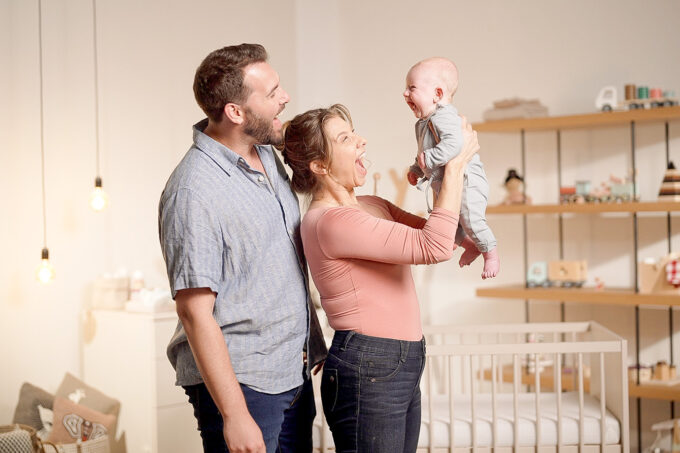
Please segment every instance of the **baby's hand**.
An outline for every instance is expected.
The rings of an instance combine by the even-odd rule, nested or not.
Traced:
[[[424,153],[419,153],[417,157],[417,160],[418,164],[422,170],[425,170],[426,168],[425,158]]]
[[[418,177],[415,172],[409,171],[408,170],[407,176],[408,182],[413,186],[415,186],[417,183]]]

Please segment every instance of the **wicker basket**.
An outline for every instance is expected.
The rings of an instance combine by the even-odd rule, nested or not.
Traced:
[[[110,453],[110,446],[108,436],[103,436],[88,441],[65,444],[54,444],[50,442],[43,442],[43,449],[40,453]]]

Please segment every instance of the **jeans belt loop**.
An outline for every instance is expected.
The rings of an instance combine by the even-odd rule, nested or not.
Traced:
[[[405,341],[400,341],[400,350],[401,348],[400,355],[400,362],[405,363],[408,355],[409,345],[409,343]]]
[[[345,351],[349,342],[356,332],[352,330],[350,330],[347,334],[340,348],[343,351]]]

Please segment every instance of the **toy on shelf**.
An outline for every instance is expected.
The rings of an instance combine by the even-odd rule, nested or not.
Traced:
[[[677,378],[676,368],[674,365],[670,365],[665,361],[658,361],[654,368],[653,380],[667,381]]]
[[[660,360],[656,364],[651,366],[641,365],[638,366],[634,365],[628,367],[628,377],[630,382],[637,382],[637,374],[639,371],[639,379],[640,383],[656,384],[661,385],[674,385],[679,382],[675,365],[669,364],[664,360]]]
[[[586,280],[587,276],[587,263],[585,260],[577,261],[563,261],[540,262],[536,262],[531,265],[527,272],[527,286],[531,288],[540,286],[545,287],[557,286],[566,288],[571,287],[582,287]]]
[[[652,258],[648,258],[640,262],[638,266],[638,271],[640,278],[639,292],[643,294],[661,294],[680,295],[680,255],[676,254],[669,254],[658,260]]]
[[[648,382],[652,380],[653,374],[653,367],[641,364],[639,365],[632,365],[628,367],[628,378],[630,382],[637,382],[639,372],[639,379],[640,383]]]
[[[663,91],[658,88],[649,89],[647,86],[640,86],[636,88],[634,84],[625,85],[625,99],[619,102],[616,87],[612,86],[603,87],[598,94],[595,103],[597,109],[604,112],[616,110],[622,111],[640,109],[654,108],[678,105],[678,100],[675,96],[675,92],[670,90]]]
[[[592,189],[590,181],[585,180],[577,181],[575,186],[566,186],[560,187],[560,204],[602,203],[639,201],[640,197],[639,192],[639,187],[634,184],[632,180],[632,176],[628,176],[621,178],[611,175],[608,181],[603,182],[598,186]]]
[[[675,167],[672,161],[668,163],[668,164],[658,196],[659,201],[680,201],[680,172]]]
[[[643,453],[666,453],[670,451],[667,448],[670,439],[670,444],[671,448],[670,453],[680,453],[680,419],[672,419],[660,422],[659,422],[652,425],[651,430],[657,433],[655,440],[649,447],[645,448]]]
[[[507,192],[506,196],[501,204],[507,205],[514,204],[531,204],[532,202],[531,198],[523,192],[523,186],[524,182],[522,177],[517,172],[515,169],[509,169],[503,186],[506,188]]]

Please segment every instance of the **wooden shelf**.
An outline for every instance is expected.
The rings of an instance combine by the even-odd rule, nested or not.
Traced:
[[[477,288],[476,293],[478,297],[506,298],[515,299],[533,299],[598,304],[628,305],[633,306],[639,305],[660,306],[680,306],[680,295],[656,294],[640,294],[631,289],[615,289],[611,288],[600,290],[593,288],[526,288],[522,285],[482,288]]]
[[[643,383],[638,385],[633,382],[629,382],[629,397],[671,401],[680,401],[680,384],[672,385],[649,383]],[[546,391],[550,392],[554,391],[554,371],[552,366],[544,368],[540,375],[540,379],[541,391]],[[561,383],[562,391],[578,391],[578,385],[573,371],[563,371]],[[533,387],[535,383],[535,374],[527,371],[525,367],[522,367],[521,376],[521,384]],[[513,375],[512,364],[503,366],[503,375],[502,379],[504,383],[513,383]],[[584,373],[584,392],[589,392],[590,386],[590,380],[587,368]],[[491,369],[483,369],[483,380],[491,381]]]
[[[632,397],[650,399],[673,401],[680,401],[680,384],[670,386],[670,385],[647,383],[642,383],[639,385],[633,382],[629,382],[629,396]]]
[[[486,214],[548,214],[571,213],[623,213],[646,212],[669,212],[680,211],[680,202],[674,202],[637,202],[615,203],[600,203],[537,205],[507,205],[487,206]]]
[[[572,369],[563,369],[561,383],[562,391],[573,391],[578,390],[577,375]],[[555,379],[553,366],[547,366],[540,372],[540,379],[541,391],[553,391]],[[523,385],[534,386],[535,382],[535,373],[529,372],[526,367],[522,367],[521,372],[521,381]],[[513,364],[508,364],[503,366],[502,371],[502,381],[505,383],[513,383]],[[588,393],[590,386],[589,371],[586,367],[584,371],[584,391]],[[483,379],[490,382],[492,376],[491,369],[483,369]]]
[[[633,121],[637,123],[657,121],[667,121],[680,119],[680,106],[673,106],[648,109],[644,109],[621,112],[610,112],[551,117],[520,119],[499,120],[473,124],[473,128],[479,132],[518,132],[522,130],[527,131],[559,130],[579,128],[588,128],[625,125]]]

